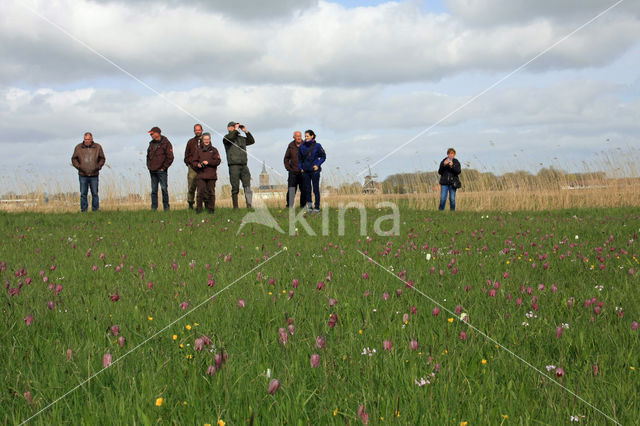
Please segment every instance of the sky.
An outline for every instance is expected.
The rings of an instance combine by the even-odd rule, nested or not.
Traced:
[[[595,170],[610,156],[628,162],[640,143],[640,2],[633,0],[413,0],[402,1],[236,0],[3,0],[0,4],[0,182],[5,190],[36,188],[49,193],[77,189],[77,174],[69,162],[74,147],[88,130],[103,147],[107,160],[100,184],[148,192],[149,180],[144,161],[151,126],[159,126],[175,147],[176,160],[170,170],[170,192],[185,193],[187,169],[181,159],[195,123],[202,123],[221,152],[227,121],[243,122],[257,141],[248,149],[255,186],[264,160],[274,184],[287,180],[282,160],[294,130],[313,129],[328,155],[322,173],[325,184],[363,179],[369,168],[382,179],[397,172],[434,171],[449,147],[454,147],[463,166],[498,173],[552,166],[569,171]],[[224,153],[219,175],[222,183],[229,182]]]

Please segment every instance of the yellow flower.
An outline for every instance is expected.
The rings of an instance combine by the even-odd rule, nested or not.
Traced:
[[[506,262],[507,265],[511,263],[510,262],[508,259]]]
[[[630,365],[630,369],[633,371],[635,371],[635,367],[631,366]]]
[[[336,408],[333,413],[334,416],[337,416],[338,412],[338,408]]]
[[[487,362],[487,360],[486,359],[482,359],[481,363],[484,364],[488,363]]]
[[[394,414],[395,414],[396,417],[399,417],[400,415],[400,414],[399,410],[396,410]]]
[[[184,346],[182,343],[178,346],[181,348],[185,347]]]
[[[217,425],[220,426],[225,426],[225,422],[221,419],[219,419]]]
[[[194,357],[190,354],[189,354],[185,357],[188,359],[192,359]]]
[[[185,406],[188,405],[187,401],[183,401],[183,405]]]
[[[192,326],[191,328],[191,325],[188,324],[185,326],[186,330],[191,330]]]
[[[363,330],[361,328],[359,331],[359,334],[363,334]]]
[[[503,413],[502,418],[506,420],[507,418],[508,420],[508,415],[504,414]]]
[[[177,340],[178,337],[175,333],[172,337],[173,340]]]
[[[345,355],[347,354],[343,355],[343,360],[346,360],[347,359],[347,355]]]
[[[268,295],[270,295],[271,297],[272,293],[271,290],[270,292],[269,290]]]
[[[158,407],[162,406],[163,402],[163,398],[159,397],[161,398],[157,398],[155,402],[155,405]]]
[[[451,316],[449,319],[448,317],[448,322],[451,323],[453,323],[453,319],[454,320]]]
[[[461,423],[460,421],[460,426],[468,426],[468,422],[466,421],[462,421]]]
[[[153,321],[153,317],[152,316],[148,316],[148,321]]]
[[[285,294],[286,292],[286,290],[282,290],[282,294]]]
[[[195,327],[199,326],[199,322],[198,324],[197,322],[192,325]]]
[[[209,423],[205,423],[204,426],[211,426],[211,424]]]

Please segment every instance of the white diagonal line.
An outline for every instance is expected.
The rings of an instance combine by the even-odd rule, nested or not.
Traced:
[[[105,367],[93,374],[88,378],[77,385],[47,405],[30,417],[19,424],[24,425],[51,407],[64,398],[83,386],[97,376],[138,349],[157,336],[165,331],[179,321],[183,319],[204,305],[211,301],[215,297],[234,285],[255,270],[269,262],[280,254],[284,250],[280,250],[267,260],[257,265],[229,284],[216,293],[204,300],[200,303],[143,341],[120,357],[113,361],[110,367]]]
[[[459,316],[443,305],[418,289],[414,285],[409,287],[441,308],[443,310],[466,324],[470,328],[481,335],[485,338],[517,359],[564,390],[571,394],[571,395],[596,411],[614,423],[620,425],[620,423],[578,395],[567,388],[559,382],[549,375],[494,339],[470,323],[462,320]],[[407,284],[407,282],[379,263],[366,254],[359,250],[357,250],[360,254],[376,265],[390,274],[395,278],[404,283]]]
[[[63,27],[40,13],[33,8],[23,2],[18,3],[41,19],[60,31],[68,37],[105,61],[138,83],[161,98],[162,99],[196,121],[201,123],[214,133],[238,148],[246,152],[249,156],[258,161],[263,161],[246,150],[240,147],[207,123],[196,116],[176,102],[172,100],[118,64],[97,50],[68,31]],[[269,165],[268,167],[272,170],[277,173],[280,177],[285,178],[279,171]]]
[[[433,124],[382,157],[368,167],[374,167],[378,164],[405,147],[417,139],[430,131],[487,93],[547,53],[586,27],[594,22],[626,0],[619,0],[580,26],[561,38],[527,61],[480,92],[475,95],[453,110],[445,115]],[[367,172],[366,167],[356,175],[359,176]]]

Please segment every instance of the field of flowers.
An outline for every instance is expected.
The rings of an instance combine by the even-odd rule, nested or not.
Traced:
[[[640,213],[624,208],[534,213],[455,213],[401,209],[400,235],[360,235],[358,211],[347,211],[346,235],[340,237],[334,222],[325,237],[319,233],[321,216],[307,218],[319,236],[285,234],[257,224],[247,225],[236,235],[244,212],[218,209],[213,217],[186,212],[105,212],[82,214],[0,214],[0,280],[4,285],[0,339],[0,423],[5,424],[119,423],[242,424],[504,424],[637,423],[639,417],[640,361],[640,245]],[[288,212],[272,210],[275,219],[287,230]],[[380,211],[368,209],[369,225]]]

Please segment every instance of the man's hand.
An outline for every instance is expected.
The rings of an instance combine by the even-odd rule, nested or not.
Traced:
[[[240,128],[240,124],[237,123],[235,126],[235,130],[238,130]]]
[[[318,166],[316,165],[314,165],[313,168],[314,171],[317,171],[318,170]]]
[[[208,161],[206,160],[201,163],[206,166],[207,164],[208,166]]]

